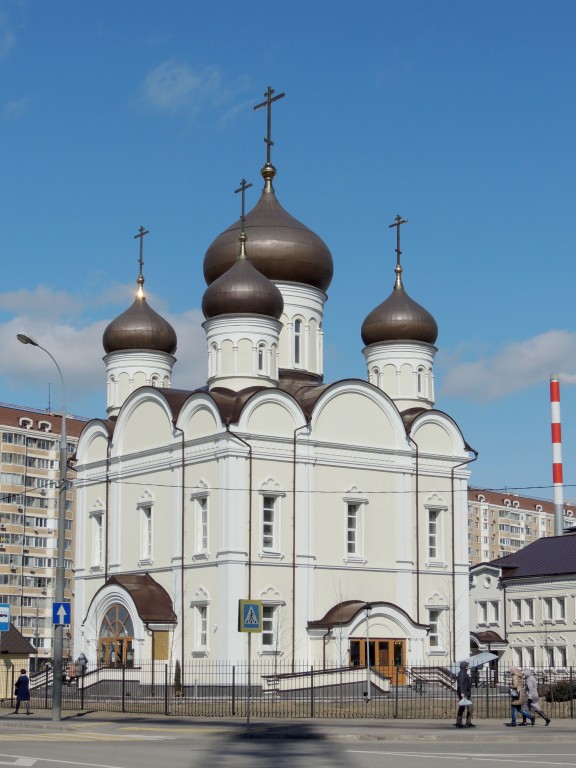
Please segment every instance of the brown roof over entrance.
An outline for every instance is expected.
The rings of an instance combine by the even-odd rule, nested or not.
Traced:
[[[0,632],[0,653],[12,655],[26,655],[37,654],[37,650],[20,632],[13,624],[10,624],[8,631]]]
[[[324,628],[329,629],[339,626],[344,626],[350,623],[357,615],[363,611],[366,605],[366,601],[354,600],[339,603],[332,607],[325,615],[322,619],[310,621],[308,623],[308,628]],[[428,627],[428,624],[419,624],[413,620],[403,609],[396,605],[388,602],[377,601],[370,604],[373,609],[381,607],[394,609],[404,615],[413,626]]]
[[[173,608],[171,599],[166,590],[147,573],[141,574],[115,575],[110,576],[103,588],[115,584],[119,585],[129,593],[136,607],[139,616],[146,623],[177,623],[177,618]]]

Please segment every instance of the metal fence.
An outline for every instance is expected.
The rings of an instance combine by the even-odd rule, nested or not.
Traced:
[[[147,662],[135,667],[101,668],[64,681],[61,708],[69,710],[107,711],[192,717],[327,718],[454,718],[458,702],[455,690],[456,673],[453,668],[434,666],[392,667],[384,674],[378,668],[348,667],[317,668],[275,659],[248,664],[199,660],[182,665],[172,662]],[[472,670],[474,713],[475,718],[510,718],[509,670],[501,665],[498,669]],[[558,670],[540,668],[536,670],[542,708],[550,718],[574,718],[574,698],[576,694],[576,681],[573,668]],[[31,706],[37,709],[52,707],[52,670],[31,677]],[[18,669],[7,666],[2,671],[6,678],[2,687],[7,691],[13,691]],[[15,705],[13,696],[2,701],[3,708]]]

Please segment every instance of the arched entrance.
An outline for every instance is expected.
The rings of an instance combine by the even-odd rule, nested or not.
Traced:
[[[134,635],[133,624],[129,614],[125,607],[118,603],[108,609],[101,624],[98,639],[98,667],[118,667],[124,665],[132,668],[134,657],[133,649]]]

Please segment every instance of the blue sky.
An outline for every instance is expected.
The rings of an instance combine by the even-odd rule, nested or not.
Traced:
[[[105,414],[105,375],[101,335],[108,322],[131,304],[138,270],[135,234],[141,224],[150,230],[144,251],[147,294],[151,305],[171,321],[180,337],[173,386],[193,388],[206,380],[206,355],[201,313],[203,254],[214,237],[239,216],[239,199],[232,193],[243,176],[255,185],[247,194],[247,209],[256,202],[262,184],[259,171],[265,159],[265,113],[252,111],[269,85],[287,95],[274,109],[272,159],[278,170],[275,187],[282,205],[321,236],[333,252],[335,267],[324,323],[326,380],[366,376],[360,331],[363,318],[390,293],[394,280],[394,232],[387,227],[398,213],[410,220],[402,232],[404,283],[409,294],[434,314],[440,329],[436,362],[437,407],[453,416],[480,457],[473,470],[473,484],[551,496],[551,459],[548,381],[553,372],[561,375],[566,499],[576,499],[576,324],[574,320],[576,157],[574,149],[576,54],[576,4],[571,0],[486,0],[479,2],[414,0],[347,3],[303,2],[212,2],[131,0],[98,2],[5,0],[0,7],[0,135],[2,139],[0,333],[0,402],[47,407],[49,383],[53,408],[61,402],[52,362],[41,352],[17,343],[17,331],[33,335],[57,357],[66,380],[69,411],[91,417]]]

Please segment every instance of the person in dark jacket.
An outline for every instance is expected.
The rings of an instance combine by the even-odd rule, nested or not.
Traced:
[[[30,682],[25,669],[21,669],[21,673],[15,684],[16,700],[16,707],[14,711],[16,715],[19,711],[20,703],[23,702],[26,709],[26,715],[30,715],[30,689],[29,684]]]
[[[463,660],[460,664],[460,670],[457,676],[457,693],[459,698],[459,702],[455,727],[461,728],[464,727],[476,727],[472,722],[472,712],[473,706],[471,701],[472,687],[471,679],[468,671],[469,663]],[[464,711],[466,711],[466,722],[464,726],[463,721]],[[469,702],[464,704],[460,702]]]

